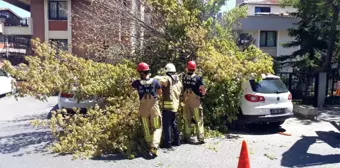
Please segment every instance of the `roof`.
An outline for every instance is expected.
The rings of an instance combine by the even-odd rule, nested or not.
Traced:
[[[245,0],[239,5],[244,4],[273,4],[277,5],[280,4],[280,0]]]
[[[0,11],[8,11],[20,19],[22,19],[22,17],[21,17],[11,10],[12,9],[6,8],[0,8]]]

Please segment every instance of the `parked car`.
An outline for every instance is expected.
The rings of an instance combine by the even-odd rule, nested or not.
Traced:
[[[258,82],[252,79],[246,81],[242,83],[243,94],[240,105],[240,112],[237,120],[231,124],[236,128],[243,128],[245,124],[260,123],[268,123],[273,126],[279,126],[285,122],[285,120],[293,116],[293,110],[292,95],[285,85],[281,80],[279,76],[276,76],[271,74],[267,74],[262,76],[262,80]]]
[[[11,75],[4,71],[5,70],[0,69],[0,95],[2,95],[10,93],[15,93],[16,91],[16,80],[12,77],[11,76]]]
[[[99,101],[95,101],[97,100],[96,97],[94,97],[80,101],[79,101],[75,98],[74,94],[70,93],[59,93],[58,98],[58,108],[61,109],[71,109],[75,107],[75,108],[79,108],[83,111],[91,107],[95,106],[95,104]]]

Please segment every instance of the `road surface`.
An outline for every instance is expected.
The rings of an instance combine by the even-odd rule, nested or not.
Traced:
[[[237,166],[242,140],[246,140],[248,146],[251,168],[304,167],[327,168],[336,168],[340,167],[340,134],[329,122],[321,121],[300,120],[293,118],[288,120],[278,129],[269,129],[268,126],[252,126],[241,132],[234,132],[221,139],[208,139],[206,144],[198,146],[196,145],[182,145],[172,152],[168,153],[161,151],[159,157],[153,160],[146,160],[142,158],[137,158],[132,160],[128,160],[118,155],[113,155],[105,156],[88,160],[78,160],[72,161],[70,156],[59,156],[50,153],[43,148],[53,140],[49,131],[43,128],[36,129],[29,124],[29,121],[33,119],[46,119],[48,113],[56,104],[56,97],[50,98],[48,102],[41,102],[31,98],[24,98],[17,101],[13,98],[4,97],[0,99],[0,168],[90,168],[94,167],[99,168],[127,168],[131,167],[136,168],[149,168],[153,167],[176,168],[232,168]],[[291,134],[291,136],[282,135],[277,132],[285,132]]]

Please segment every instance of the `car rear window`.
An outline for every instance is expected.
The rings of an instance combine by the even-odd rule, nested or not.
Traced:
[[[285,85],[280,79],[276,78],[269,78],[262,80],[259,82],[258,83],[253,80],[250,80],[250,83],[253,91],[259,93],[286,93],[289,91]]]

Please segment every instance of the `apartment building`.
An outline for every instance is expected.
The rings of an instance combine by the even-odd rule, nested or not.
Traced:
[[[14,5],[30,12],[33,26],[32,37],[41,39],[43,41],[52,41],[60,43],[64,46],[71,46],[73,47],[64,48],[75,54],[82,54],[82,52],[75,44],[78,39],[79,34],[74,30],[79,30],[83,28],[81,24],[72,24],[76,21],[72,16],[78,12],[85,2],[91,4],[91,0],[3,0]],[[131,10],[138,10],[142,7],[136,5],[136,0],[132,0],[127,3],[131,6]],[[133,26],[128,27],[130,34],[133,34],[137,29]],[[136,41],[135,36],[134,38],[124,39],[132,43]],[[121,35],[116,34],[121,38]]]
[[[11,10],[7,8],[0,8],[0,57],[4,57],[8,58],[9,56],[24,55],[29,53],[30,49],[30,41],[32,33],[32,26],[30,22],[30,18],[22,18],[15,13]]]
[[[251,35],[254,40],[255,38],[255,45],[265,52],[274,57],[285,55],[289,55],[293,52],[299,48],[285,48],[281,45],[294,39],[295,38],[288,35],[288,29],[293,27],[295,23],[299,21],[295,18],[288,14],[297,10],[292,7],[288,7],[282,8],[279,4],[279,0],[237,0],[236,4],[240,6],[248,6],[248,17],[241,20],[241,26],[237,29],[240,34],[241,41],[246,39],[242,39],[243,37],[247,37],[246,34]]]

